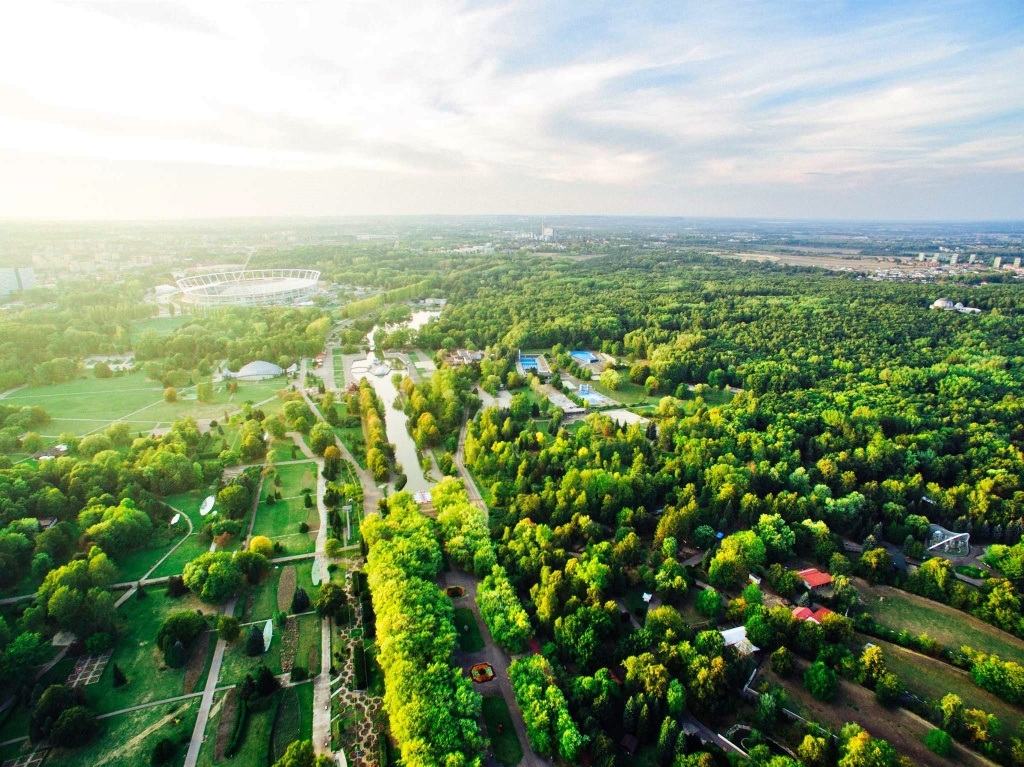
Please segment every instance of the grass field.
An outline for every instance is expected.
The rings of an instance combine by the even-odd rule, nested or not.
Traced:
[[[271,740],[272,753],[270,759],[275,762],[282,757],[289,743],[300,738],[302,719],[302,712],[299,697],[299,687],[293,687],[282,690],[279,694],[280,700],[273,725]]]
[[[476,652],[483,649],[484,642],[473,612],[467,608],[457,608],[454,612],[454,623],[457,630],[460,648],[466,652]]]
[[[262,535],[283,546],[286,555],[313,552],[315,545],[315,537],[299,531],[300,523],[305,522],[313,531],[319,526],[319,515],[315,507],[306,508],[301,491],[308,488],[315,491],[316,481],[316,464],[311,461],[280,466],[274,470],[282,483],[280,488],[275,487],[271,477],[264,482],[263,497],[258,509],[254,529],[254,535]],[[266,502],[268,495],[278,488],[282,492],[283,499],[272,504]]]
[[[514,728],[507,704],[503,697],[499,694],[484,696],[482,707],[484,719],[494,755],[498,762],[508,767],[512,767],[522,760],[523,752]]]
[[[163,398],[164,387],[138,373],[107,379],[98,379],[86,376],[59,385],[26,387],[8,396],[4,401],[17,406],[39,405],[49,413],[52,420],[39,431],[45,438],[56,439],[62,432],[83,435],[103,430],[114,421],[126,421],[135,430],[147,432],[159,426],[169,426],[171,422],[189,415],[197,419],[222,419],[226,410],[236,410],[246,401],[259,402],[273,397],[276,391],[285,386],[285,379],[256,382],[241,382],[236,393],[228,393],[225,386],[215,385],[214,402],[202,404],[195,400],[194,387],[180,389],[181,400],[175,403],[166,403]]]
[[[165,666],[162,652],[156,647],[155,638],[161,624],[170,612],[201,609],[205,614],[216,614],[216,608],[202,603],[190,594],[177,599],[168,598],[166,589],[150,588],[146,599],[130,598],[117,610],[121,633],[111,660],[99,682],[86,687],[87,696],[95,711],[102,713],[185,694],[185,669],[170,669]],[[113,666],[116,662],[130,681],[123,688],[115,689],[113,685]],[[207,674],[205,669],[197,684],[197,689],[201,688]],[[207,666],[214,645],[211,641],[205,661]]]
[[[247,673],[253,671],[261,662],[277,675],[281,673],[282,630],[275,625],[273,639],[269,650],[258,657],[249,657],[245,652],[245,637],[250,627],[244,626],[240,639],[228,646],[224,656],[219,685],[235,684],[242,681]],[[319,652],[309,655],[309,649],[314,647],[318,648],[320,639],[320,621],[316,615],[306,615],[298,618],[292,618],[298,623],[298,645],[296,651],[296,659],[304,659],[315,656],[315,664],[311,664],[308,670],[311,677],[319,673]]]
[[[152,577],[162,577],[182,573],[185,565],[203,553],[209,550],[209,542],[204,543],[200,540],[197,534],[210,517],[203,518],[199,513],[199,508],[203,500],[215,491],[213,487],[203,489],[168,497],[163,500],[170,506],[188,516],[192,522],[194,531],[153,573]]]
[[[926,633],[947,648],[954,649],[967,645],[987,654],[996,654],[1004,660],[1024,663],[1024,641],[956,609],[886,586],[872,586],[859,578],[855,580],[867,611],[883,625],[896,630],[906,630],[915,635]]]
[[[51,752],[47,758],[47,764],[63,767],[135,767],[149,764],[153,747],[159,739],[179,733],[190,733],[194,725],[199,704],[198,698],[181,702],[156,706],[127,714],[118,715],[100,722],[101,732],[93,741],[79,748]],[[187,746],[181,745],[175,761],[180,764]]]
[[[1003,725],[1002,734],[1006,739],[1013,735],[1024,722],[1024,711],[1006,703],[976,685],[968,672],[958,669],[938,660],[927,657],[871,637],[863,637],[864,641],[869,641],[883,648],[887,667],[899,677],[909,692],[925,700],[936,701],[951,692],[961,697],[967,708],[980,708],[996,716]]]
[[[154,532],[149,546],[117,556],[112,557],[118,567],[118,580],[123,581],[133,581],[142,578],[168,551],[172,547],[186,536],[189,531],[188,525],[184,519],[180,519],[173,527],[165,522],[157,522],[154,526]],[[187,540],[178,548],[185,548],[188,544]]]

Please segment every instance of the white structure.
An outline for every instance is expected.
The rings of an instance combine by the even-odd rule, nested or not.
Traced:
[[[185,277],[176,281],[185,302],[211,306],[223,306],[238,305],[247,306],[290,303],[304,300],[315,292],[320,276],[320,271],[297,269],[265,269],[228,271]]]
[[[284,370],[276,364],[264,361],[253,361],[243,366],[237,373],[225,372],[223,377],[246,381],[258,381],[270,379],[284,375]]]
[[[962,302],[953,303],[949,298],[941,298],[934,301],[930,308],[945,311],[954,311],[963,314],[981,314],[981,309],[974,307],[965,306]]]
[[[737,651],[744,655],[748,655],[761,649],[752,644],[746,635],[746,630],[745,626],[740,626],[735,628],[720,632],[723,638],[726,647],[735,647]]]

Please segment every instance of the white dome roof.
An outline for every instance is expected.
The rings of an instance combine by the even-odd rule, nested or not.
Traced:
[[[265,361],[253,361],[243,366],[236,375],[237,377],[258,376],[262,375],[271,376],[278,376],[284,373],[283,369],[276,364]]]

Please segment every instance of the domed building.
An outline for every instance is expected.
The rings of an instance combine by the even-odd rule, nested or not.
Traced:
[[[282,376],[284,375],[284,370],[279,366],[273,363],[258,360],[250,362],[245,365],[236,373],[228,371],[224,372],[224,377],[244,381],[257,381],[266,380]]]

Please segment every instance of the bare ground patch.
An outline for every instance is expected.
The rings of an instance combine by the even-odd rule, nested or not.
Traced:
[[[277,600],[278,610],[284,612],[289,611],[297,586],[297,573],[295,565],[288,565],[282,569],[279,580],[277,595]]]
[[[296,656],[298,641],[298,633],[297,620],[292,617],[288,622],[282,634],[281,655],[281,668],[284,673],[290,672],[294,665]]]
[[[215,760],[220,761],[223,757],[233,729],[237,704],[235,688],[230,688],[226,693],[220,704],[220,717],[218,721],[215,745]]]

